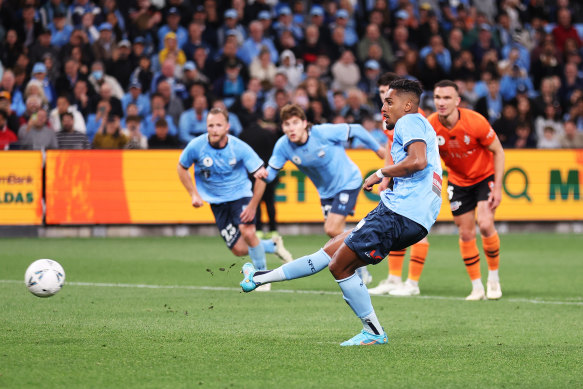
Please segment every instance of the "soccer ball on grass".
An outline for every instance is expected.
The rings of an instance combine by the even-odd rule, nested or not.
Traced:
[[[62,266],[56,261],[49,259],[40,259],[33,262],[27,269],[25,273],[25,283],[29,291],[33,294],[39,297],[49,297],[57,293],[63,286],[65,279],[65,272]]]

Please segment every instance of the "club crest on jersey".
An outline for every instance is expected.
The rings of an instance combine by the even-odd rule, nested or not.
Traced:
[[[325,156],[325,152],[322,148],[318,153],[319,154],[317,154],[319,158],[321,158]]]
[[[292,162],[296,164],[296,165],[300,165],[302,162],[300,157],[296,155],[295,154],[292,158]]]
[[[228,163],[232,166],[236,164],[237,161],[236,158],[231,158],[233,159],[230,159]]]
[[[469,135],[465,135],[464,138],[464,143],[467,145],[469,145],[470,141],[470,139]]]
[[[443,146],[445,143],[446,142],[444,137],[440,135],[437,136],[437,141],[439,146]]]
[[[202,162],[203,166],[207,167],[211,167],[212,166],[214,162],[213,162],[212,158],[208,157],[204,157]]]
[[[461,201],[455,201],[450,204],[451,208],[452,213],[453,212],[459,209],[461,206],[462,205]]]

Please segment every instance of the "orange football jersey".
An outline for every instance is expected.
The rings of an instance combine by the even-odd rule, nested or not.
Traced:
[[[449,129],[442,125],[436,112],[427,117],[436,132],[440,155],[448,169],[448,181],[459,186],[471,186],[494,174],[493,153],[487,148],[496,138],[496,134],[486,119],[478,113],[468,109],[458,108],[460,118],[453,128]]]

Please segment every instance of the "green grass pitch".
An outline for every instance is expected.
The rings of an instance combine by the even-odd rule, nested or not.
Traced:
[[[361,330],[361,324],[343,300],[331,275],[326,270],[312,277],[273,285],[273,292],[242,294],[238,287],[240,266],[247,260],[232,256],[219,237],[104,239],[0,239],[0,388],[216,388],[372,388],[583,387],[583,238],[579,235],[531,234],[502,235],[501,278],[504,296],[500,301],[464,302],[471,289],[458,249],[456,236],[430,236],[429,254],[420,284],[422,296],[416,298],[372,297],[374,307],[389,336],[389,345],[343,348],[338,345]],[[35,297],[24,287],[23,276],[27,265],[37,258],[57,259],[66,271],[67,282],[58,295],[45,299]],[[285,237],[288,248],[296,257],[316,251],[326,240],[324,236]],[[374,286],[387,275],[387,261],[371,268]],[[267,255],[270,268],[280,265],[276,257]],[[487,274],[486,262],[482,259],[482,273]]]

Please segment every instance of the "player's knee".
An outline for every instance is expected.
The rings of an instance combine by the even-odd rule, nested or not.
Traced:
[[[485,236],[489,236],[493,234],[494,228],[494,223],[492,219],[488,218],[483,218],[485,219],[478,219],[478,226],[480,230],[480,233]]]
[[[459,231],[459,235],[461,240],[464,241],[469,241],[475,239],[475,234],[476,236],[475,229],[473,228],[460,228]]]
[[[333,258],[328,265],[328,269],[335,279],[338,279],[340,276],[341,270],[337,263]]]
[[[231,249],[232,253],[236,256],[244,256],[248,254],[248,250],[246,246],[242,245],[236,245]]]
[[[333,238],[342,233],[343,232],[342,230],[339,226],[333,225],[325,225],[324,228],[325,233],[331,238]]]

